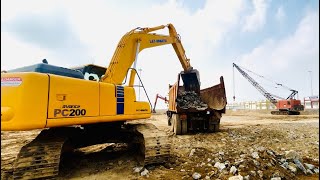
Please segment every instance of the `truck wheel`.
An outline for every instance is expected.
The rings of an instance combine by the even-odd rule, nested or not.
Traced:
[[[178,115],[177,114],[173,114],[172,116],[173,122],[173,127],[174,125],[173,132],[177,135],[181,135],[181,121]]]
[[[214,132],[218,132],[220,127],[220,122],[219,124],[215,124],[214,127]]]
[[[181,123],[181,134],[187,134],[187,129],[188,131],[187,126],[187,120],[182,120]]]
[[[171,126],[172,124],[172,117],[167,116],[169,117],[167,117],[168,121],[168,126]]]

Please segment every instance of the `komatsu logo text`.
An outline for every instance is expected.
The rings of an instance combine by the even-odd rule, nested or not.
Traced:
[[[167,40],[165,39],[154,39],[149,41],[151,42],[149,43],[160,43],[167,42]]]

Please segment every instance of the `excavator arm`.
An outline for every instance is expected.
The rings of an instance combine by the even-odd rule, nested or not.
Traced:
[[[176,53],[184,71],[186,73],[190,72],[193,68],[190,64],[190,60],[186,56],[185,51],[181,42],[180,38],[172,24],[168,24],[150,28],[136,28],[130,31],[124,35],[118,44],[105,75],[101,80],[103,82],[116,84],[118,85],[122,83],[126,76],[129,69],[134,62],[133,68],[135,69],[139,53],[144,49],[170,44],[172,45]],[[166,28],[166,26],[169,30],[169,35],[163,35],[152,33],[151,32]],[[136,73],[136,71],[132,70],[130,75],[130,79],[129,86],[133,86]],[[199,81],[199,77],[197,77],[197,81]]]

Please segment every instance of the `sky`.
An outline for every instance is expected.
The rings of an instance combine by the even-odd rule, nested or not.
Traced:
[[[256,101],[266,99],[231,65],[234,63],[247,70],[248,74],[270,93],[282,97],[287,97],[291,92],[275,84],[280,83],[299,92],[299,99],[313,95],[319,95],[319,2],[315,0],[215,0],[138,0],[134,1],[126,0],[98,0],[84,1],[70,0],[66,1],[58,0],[49,0],[45,1],[37,0],[22,1],[16,0],[3,0],[1,4],[1,70],[8,70],[41,62],[44,58],[48,60],[49,64],[66,67],[73,67],[93,63],[107,68],[119,41],[125,33],[137,27],[152,27],[172,23],[181,37],[182,43],[192,66],[200,72],[201,88],[206,88],[218,84],[220,75],[224,77],[227,99],[228,103],[248,101]],[[141,78],[152,104],[157,94],[167,97],[169,84],[174,84],[182,67],[171,45],[167,45],[144,50],[138,55],[137,69],[141,69]],[[137,100],[147,100],[143,89],[137,90]],[[167,108],[166,104],[159,100],[156,108]],[[156,32],[160,34],[168,34],[168,30],[164,29]]]

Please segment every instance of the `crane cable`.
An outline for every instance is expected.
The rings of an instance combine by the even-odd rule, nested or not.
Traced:
[[[275,85],[280,86],[286,89],[292,91],[290,90],[294,90],[293,89],[286,86],[281,83],[278,83],[275,81],[262,75],[256,73],[243,67],[238,65],[240,67],[243,69],[244,69],[249,72],[253,73],[255,75],[265,79],[271,82],[277,84]]]

